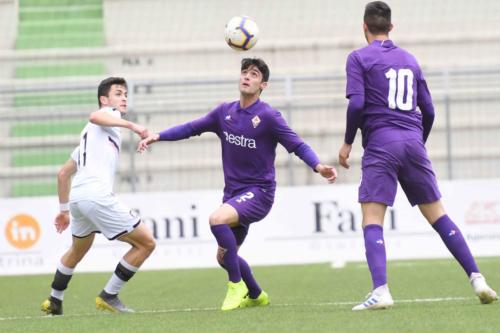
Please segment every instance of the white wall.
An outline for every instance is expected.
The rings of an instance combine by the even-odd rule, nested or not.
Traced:
[[[275,204],[270,214],[263,221],[253,224],[240,253],[253,265],[331,262],[336,265],[349,261],[364,261],[365,256],[361,226],[361,218],[356,185],[332,185],[310,187],[278,188]],[[192,267],[216,267],[215,254],[217,245],[208,227],[208,216],[220,203],[221,191],[189,191],[119,195],[121,199],[132,208],[140,210],[143,220],[151,226],[155,221],[158,243],[155,251],[143,266],[144,269],[158,269]],[[52,222],[58,210],[58,198],[9,199],[0,200],[0,275],[43,273],[53,272],[60,257],[70,244],[70,232],[66,231],[61,235],[56,233]],[[448,214],[460,228],[475,256],[500,256],[500,179],[496,180],[441,182],[444,203]],[[388,259],[431,258],[451,258],[439,237],[420,215],[417,208],[411,208],[400,189],[394,207],[388,210],[385,225],[385,238]],[[98,235],[92,249],[78,267],[78,271],[111,271],[129,247],[121,242],[110,242]],[[170,219],[170,233],[167,237],[165,219]],[[182,235],[178,219],[182,220],[183,230]]]

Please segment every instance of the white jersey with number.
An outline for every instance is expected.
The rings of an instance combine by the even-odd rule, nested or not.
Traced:
[[[78,170],[72,181],[72,185],[70,195],[70,201],[76,201],[109,195],[113,193],[114,176],[118,166],[121,143],[121,138],[120,127],[107,127],[94,124],[89,122],[81,132],[78,150],[73,153],[72,158],[77,162]],[[106,107],[99,110],[98,112],[105,112],[117,118],[121,118],[121,114],[117,109]]]

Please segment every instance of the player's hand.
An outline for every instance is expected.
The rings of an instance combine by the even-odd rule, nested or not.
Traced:
[[[149,145],[159,140],[159,134],[155,134],[151,136],[149,136],[140,141],[138,145],[137,150],[138,153],[142,153],[146,151],[149,147]]]
[[[335,181],[337,177],[337,173],[336,169],[332,166],[320,164],[318,164],[315,169],[322,176],[327,179],[330,184],[334,182],[336,182]]]
[[[62,211],[57,215],[55,219],[54,224],[58,233],[62,233],[68,226],[70,221],[69,215],[69,211]]]
[[[144,139],[148,137],[149,136],[149,132],[147,128],[141,125],[140,125],[133,123],[132,122],[131,130],[141,137],[141,139]]]
[[[344,168],[349,169],[350,166],[349,165],[347,162],[348,159],[352,148],[352,145],[345,143],[344,143],[340,149],[339,152],[339,164],[344,167]]]

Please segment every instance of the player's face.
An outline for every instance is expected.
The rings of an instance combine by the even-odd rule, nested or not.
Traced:
[[[259,92],[267,87],[267,82],[262,82],[263,78],[262,74],[257,67],[251,65],[250,67],[241,71],[239,85],[240,94],[249,96],[261,93]]]
[[[123,114],[127,112],[127,90],[124,86],[115,84],[112,85],[110,90],[108,96],[101,96],[101,102],[102,106],[106,106],[115,108]]]

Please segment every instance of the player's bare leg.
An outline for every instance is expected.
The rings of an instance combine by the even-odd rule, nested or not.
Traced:
[[[372,279],[373,287],[372,291],[368,294],[364,302],[352,308],[353,311],[365,310],[382,309],[391,307],[394,303],[387,284],[386,263],[386,257],[385,244],[383,236],[383,222],[387,206],[383,204],[374,202],[361,203],[363,215],[363,230],[365,242],[366,256]]]
[[[56,271],[52,284],[52,289],[51,294],[48,299],[43,302],[41,306],[42,311],[50,315],[63,315],[63,310],[62,303],[65,289],[66,289],[72,277],[74,269],[76,266],[83,258],[90,248],[94,240],[95,234],[92,234],[84,238],[73,237],[72,244],[68,251],[62,256],[60,263]]]
[[[438,200],[432,203],[419,205],[419,209],[427,220],[438,233],[449,250],[465,271],[467,275],[475,293],[478,297],[481,303],[488,304],[497,300],[497,295],[495,291],[488,286],[484,277],[480,272],[469,248],[460,230],[452,220],[448,217],[440,200]]]
[[[149,256],[155,248],[155,241],[150,231],[145,224],[140,223],[133,231],[120,237],[119,240],[129,243],[132,247],[119,262],[112,276],[104,288],[96,299],[96,307],[101,310],[105,310],[115,313],[121,313],[134,312],[133,310],[125,306],[118,297],[118,294],[126,282],[130,280],[142,264]]]

